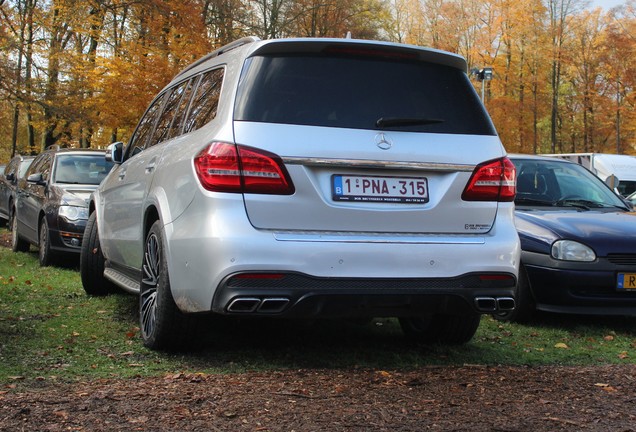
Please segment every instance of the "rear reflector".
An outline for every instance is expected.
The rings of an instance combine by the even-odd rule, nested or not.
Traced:
[[[236,279],[282,279],[284,276],[284,274],[274,273],[242,273],[244,274],[239,274],[234,276],[233,278]]]
[[[263,150],[222,142],[214,142],[201,151],[194,159],[195,169],[200,182],[205,189],[216,192],[245,193],[291,195],[295,192],[290,178],[279,157]]]
[[[513,276],[509,275],[495,274],[483,274],[485,275],[480,275],[479,277],[482,281],[495,280],[514,280]]]
[[[515,167],[507,157],[496,160],[485,162],[477,166],[474,171],[462,195],[463,201],[490,201],[509,202],[513,201],[516,193],[516,171]]]

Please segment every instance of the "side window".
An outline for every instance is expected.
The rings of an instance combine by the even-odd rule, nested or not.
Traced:
[[[149,146],[152,146],[168,139],[171,125],[176,114],[186,87],[188,83],[186,80],[174,88],[170,92],[152,137],[149,142]]]
[[[184,133],[190,132],[198,129],[215,118],[217,111],[220,94],[225,69],[221,68],[204,73],[194,95],[188,117],[185,124]]]
[[[18,159],[12,159],[7,166],[5,170],[4,175],[6,176],[10,174],[16,174],[17,168],[19,161]]]
[[[46,155],[42,155],[42,156],[36,158],[25,174],[25,178],[32,174],[40,172],[42,172],[42,168],[47,157]]]
[[[44,181],[49,181],[51,177],[52,160],[50,155],[47,155],[44,159],[43,163],[38,171],[42,173],[42,177]]]
[[[134,156],[140,152],[145,148],[156,119],[159,114],[159,110],[162,104],[165,93],[155,100],[140,121],[134,134],[130,141],[129,148],[128,157]]]
[[[19,165],[19,169],[17,170],[18,174],[18,177],[21,178],[23,177],[30,166],[34,159],[27,159],[22,161]]]
[[[200,78],[200,75],[198,75],[189,80],[187,86],[179,104],[179,106],[176,112],[175,117],[169,130],[167,139],[173,138],[181,134],[182,127],[186,116],[189,103],[192,97],[193,89],[196,88]]]
[[[27,177],[32,174],[38,173],[42,173],[42,180],[48,181],[50,177],[51,167],[51,156],[48,154],[42,154],[35,159],[33,163],[27,171],[25,176]]]

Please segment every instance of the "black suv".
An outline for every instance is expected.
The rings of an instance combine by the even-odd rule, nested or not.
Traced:
[[[33,156],[23,156],[17,155],[12,158],[6,166],[4,172],[0,177],[0,224],[5,224],[8,220],[10,228],[12,225],[12,219],[15,209],[15,199],[18,180],[23,177],[34,158]]]
[[[104,159],[104,151],[84,149],[60,149],[55,147],[46,150],[35,158],[23,178],[19,180],[18,185],[12,236],[12,246],[14,251],[27,251],[31,243],[39,248],[39,261],[42,266],[49,265],[56,252],[80,252],[83,233],[88,218],[87,203],[90,195],[112,168],[112,164]]]

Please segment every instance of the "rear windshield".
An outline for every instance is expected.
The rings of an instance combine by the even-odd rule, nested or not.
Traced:
[[[417,132],[483,135],[496,135],[494,128],[466,74],[457,69],[432,63],[376,57],[360,57],[312,54],[308,55],[259,56],[248,59],[241,81],[235,109],[235,120],[242,121],[366,129],[398,130]]]

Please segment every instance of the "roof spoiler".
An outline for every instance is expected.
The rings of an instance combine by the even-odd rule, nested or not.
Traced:
[[[208,60],[231,50],[239,47],[245,45],[262,40],[255,36],[248,36],[237,40],[223,46],[217,50],[213,51],[197,60],[178,73],[176,76],[179,76],[196,67]]]

